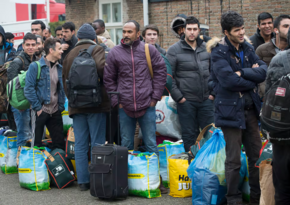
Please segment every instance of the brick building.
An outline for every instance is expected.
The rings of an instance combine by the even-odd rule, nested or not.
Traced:
[[[171,31],[170,24],[173,18],[178,14],[193,15],[199,19],[200,23],[209,26],[209,36],[222,36],[220,25],[220,18],[222,13],[228,10],[234,10],[242,14],[245,19],[246,34],[250,36],[254,34],[256,30],[257,18],[258,14],[265,11],[271,13],[275,18],[280,14],[289,14],[290,8],[289,0],[149,0],[149,24],[156,24],[159,28],[161,33],[160,38],[160,42],[161,46],[167,49],[168,47],[178,40]],[[128,20],[137,20],[143,28],[144,24],[143,15],[143,4],[142,0],[66,0],[66,19],[75,23],[77,28],[83,23],[92,21],[99,18],[104,19],[106,23],[106,27],[110,32],[114,42],[119,42],[122,37],[122,24]]]

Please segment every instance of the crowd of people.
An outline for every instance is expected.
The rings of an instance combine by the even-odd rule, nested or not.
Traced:
[[[142,31],[139,24],[134,20],[127,21],[123,26],[123,37],[119,45],[115,45],[106,29],[104,21],[100,19],[82,25],[77,32],[73,22],[67,22],[55,29],[55,37],[42,21],[34,21],[31,25],[31,33],[25,34],[22,44],[14,48],[14,37],[12,33],[6,33],[0,25],[0,66],[10,62],[7,72],[8,82],[12,80],[23,71],[27,71],[25,82],[24,94],[31,105],[29,109],[19,110],[9,105],[7,111],[9,126],[17,131],[17,145],[22,146],[35,134],[34,146],[40,147],[45,125],[52,139],[53,148],[64,149],[63,126],[61,113],[64,109],[65,97],[69,100],[68,112],[73,121],[75,137],[75,150],[76,170],[78,174],[78,182],[81,190],[87,190],[90,186],[88,167],[88,159],[89,143],[92,147],[107,142],[112,134],[114,143],[117,143],[117,130],[120,125],[121,145],[134,150],[134,138],[137,121],[141,128],[146,151],[158,153],[156,141],[156,122],[155,105],[162,97],[167,76],[166,64],[163,56],[169,60],[172,70],[172,85],[171,96],[176,103],[185,151],[190,151],[190,147],[194,145],[201,129],[212,123],[221,128],[226,142],[226,162],[227,204],[242,204],[242,197],[239,188],[240,153],[243,144],[248,158],[249,171],[250,197],[251,204],[259,204],[260,195],[259,170],[255,165],[258,159],[262,144],[259,125],[259,116],[266,92],[276,80],[290,72],[290,63],[283,65],[281,52],[287,52],[288,60],[290,59],[290,37],[289,33],[290,15],[281,15],[274,19],[271,14],[264,12],[258,16],[257,32],[248,39],[245,34],[245,25],[243,17],[238,12],[228,11],[221,16],[221,26],[224,38],[202,36],[199,20],[193,16],[178,15],[171,25],[174,33],[180,39],[166,50],[158,44],[159,30],[156,25],[146,25]],[[288,204],[290,200],[290,160],[289,143],[273,141],[273,178],[276,204]],[[76,59],[90,57],[94,60],[85,64],[80,72],[77,68],[80,64]],[[148,43],[152,68],[151,74],[145,52]],[[110,108],[112,111],[112,122],[108,121]],[[113,93],[111,100],[108,92],[118,92],[119,95]],[[161,187],[162,193],[166,193],[166,189]]]

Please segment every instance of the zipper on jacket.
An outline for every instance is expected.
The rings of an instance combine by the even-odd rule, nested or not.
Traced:
[[[131,54],[132,62],[133,68],[132,66],[133,72],[133,93],[134,107],[135,112],[137,109],[136,103],[135,88],[135,75],[134,60],[132,47],[131,45]]]

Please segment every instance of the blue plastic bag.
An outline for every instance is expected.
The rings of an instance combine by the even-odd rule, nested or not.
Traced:
[[[222,131],[218,129],[214,131],[213,135],[203,146],[197,154],[196,157],[187,170],[189,176],[192,180],[192,203],[195,205],[214,205],[219,204],[225,200],[225,195],[227,190],[226,186],[225,173],[225,161],[226,157],[225,148],[225,142]]]

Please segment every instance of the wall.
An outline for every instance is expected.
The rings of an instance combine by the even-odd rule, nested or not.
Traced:
[[[289,0],[173,0],[175,1],[149,3],[149,22],[158,26],[161,34],[161,45],[165,48],[167,48],[178,40],[172,33],[170,27],[171,20],[178,14],[193,15],[199,19],[200,23],[209,25],[210,29],[209,32],[210,36],[222,36],[220,25],[220,18],[222,13],[228,10],[234,10],[243,15],[245,22],[246,33],[249,37],[254,34],[256,30],[257,18],[258,14],[265,11],[271,13],[274,17],[274,18],[281,14],[289,14],[290,8]],[[98,17],[98,0],[70,0],[70,5],[68,0],[66,0],[66,20],[75,22],[75,23],[78,28],[84,22],[92,21]],[[143,5],[141,0],[123,0],[123,22],[134,19],[139,22],[143,28]]]

